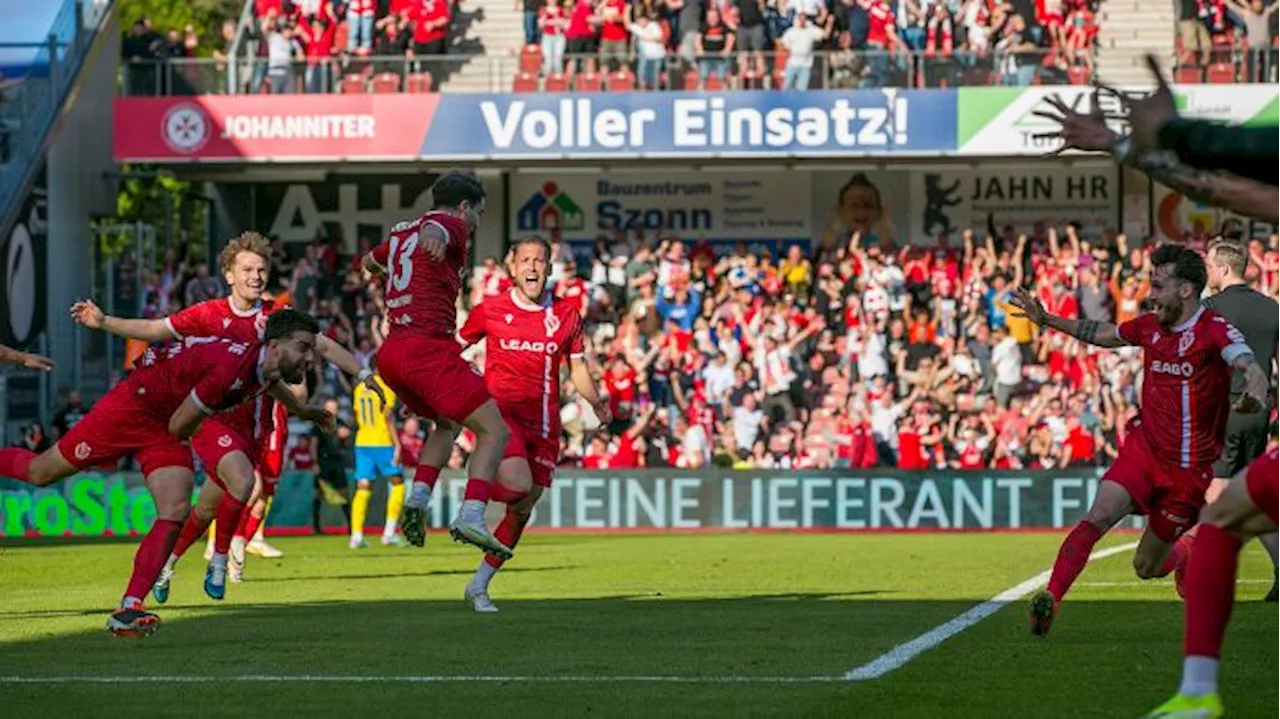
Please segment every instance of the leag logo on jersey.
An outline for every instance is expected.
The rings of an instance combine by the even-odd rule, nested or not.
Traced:
[[[553,355],[557,353],[559,349],[558,343],[554,342],[535,342],[526,340],[508,339],[500,339],[499,344],[500,348],[509,351],[543,353]]]

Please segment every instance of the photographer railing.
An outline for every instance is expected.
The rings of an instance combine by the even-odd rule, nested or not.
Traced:
[[[675,90],[911,88],[974,86],[1087,85],[1094,79],[1090,57],[1056,52],[1001,53],[961,53],[824,51],[815,54],[807,71],[784,52],[740,53],[686,57],[674,54],[650,60],[632,56],[623,62],[598,55],[564,55],[559,60],[542,56],[454,55],[362,57],[346,56],[273,65],[264,58],[226,62],[203,58],[129,63],[122,68],[122,93],[132,96],[273,93],[458,92]],[[1173,72],[1176,82],[1271,82],[1276,75],[1276,49],[1256,51],[1234,50],[1207,69],[1178,68]],[[1173,53],[1165,51],[1166,65],[1172,67]]]

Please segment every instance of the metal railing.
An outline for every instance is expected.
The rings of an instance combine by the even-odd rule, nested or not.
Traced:
[[[826,51],[815,53],[808,71],[783,52],[751,53],[694,57],[673,54],[651,60],[632,56],[622,60],[593,55],[531,56],[491,55],[350,56],[271,63],[265,57],[218,62],[205,58],[131,62],[122,69],[123,94],[137,96],[162,95],[270,93],[396,92],[422,90],[421,74],[430,75],[430,89],[451,92],[510,92],[517,87],[517,77],[525,90],[531,78],[536,89],[545,90],[550,75],[552,91],[561,87],[560,74],[568,80],[568,89],[592,89],[598,74],[601,88],[624,88],[626,79],[609,77],[621,69],[633,75],[635,89],[776,89],[923,88],[994,85],[1012,86],[1086,84],[1093,78],[1092,58],[1042,51],[1012,54],[993,52],[979,54],[962,52],[945,55],[924,52]]]

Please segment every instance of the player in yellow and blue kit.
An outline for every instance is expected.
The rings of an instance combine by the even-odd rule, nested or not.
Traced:
[[[382,537],[382,545],[399,545],[402,541],[396,531],[399,517],[405,499],[405,489],[399,467],[400,451],[398,433],[395,427],[394,409],[396,396],[380,377],[375,377],[386,398],[385,404],[373,391],[363,384],[357,386],[353,392],[353,406],[357,427],[355,446],[355,478],[357,485],[351,508],[351,530],[350,547],[354,549],[367,547],[363,534],[368,505],[372,494],[372,483],[379,477],[385,477],[389,482],[385,528]]]

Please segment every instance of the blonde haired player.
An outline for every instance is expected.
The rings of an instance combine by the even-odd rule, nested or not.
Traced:
[[[353,391],[353,409],[357,425],[355,444],[355,472],[356,490],[352,502],[350,548],[355,549],[367,547],[363,534],[369,501],[372,495],[372,483],[380,476],[389,481],[385,526],[381,541],[383,545],[398,545],[402,543],[396,532],[399,516],[404,503],[405,493],[404,481],[399,469],[401,447],[395,424],[394,410],[396,395],[383,381],[380,376],[375,375],[375,381],[381,388],[386,401],[368,387],[359,384]]]

